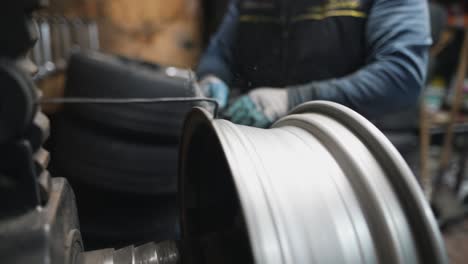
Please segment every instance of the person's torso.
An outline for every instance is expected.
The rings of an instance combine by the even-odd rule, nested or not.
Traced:
[[[234,55],[238,64],[236,68],[246,90],[262,86],[280,87],[345,76],[355,71],[364,65],[366,54],[365,36],[367,16],[372,4],[373,0],[239,0],[239,21]]]

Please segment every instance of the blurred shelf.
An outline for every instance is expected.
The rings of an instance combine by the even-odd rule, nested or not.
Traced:
[[[468,26],[468,15],[466,14],[462,16],[454,16],[452,15],[448,17],[448,25],[452,27],[463,28],[467,28]]]
[[[447,131],[447,127],[450,123],[450,112],[446,111],[440,111],[438,112],[427,114],[430,119],[431,126],[430,131],[431,134],[442,134]],[[460,114],[455,122],[454,133],[468,133],[468,115],[464,114]]]

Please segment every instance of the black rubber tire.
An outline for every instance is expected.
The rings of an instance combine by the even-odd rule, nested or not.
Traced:
[[[143,142],[130,142],[114,136],[108,132],[94,130],[69,118],[58,118],[53,125],[54,133],[54,144],[51,156],[53,167],[56,172],[55,176],[65,177],[72,181],[77,181],[96,186],[105,190],[110,190],[127,193],[140,194],[172,194],[176,192],[178,153],[178,146],[174,144],[162,145],[150,144]]]
[[[77,53],[71,56],[67,73],[65,96],[70,97],[81,97],[100,98],[104,97],[117,98],[132,98],[193,97],[199,95],[196,88],[186,79],[168,76],[156,67],[149,66],[137,61],[133,63],[130,59],[124,60],[119,57],[88,52],[89,53]],[[118,132],[128,133],[138,137],[143,135],[156,136],[166,138],[179,139],[185,116],[196,103],[164,103],[162,104],[135,104],[115,105],[81,104],[66,105],[65,109],[82,119],[100,124]]]
[[[126,56],[120,55],[116,54],[118,55],[114,55],[115,57],[123,63],[124,63],[128,65],[133,65],[145,67],[149,70],[158,71],[160,71],[164,69],[164,67],[158,64],[140,59],[136,58],[131,58]]]

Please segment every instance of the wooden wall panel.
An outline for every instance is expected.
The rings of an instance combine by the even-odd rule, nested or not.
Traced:
[[[157,62],[168,65],[173,65],[183,67],[192,67],[196,64],[201,48],[201,40],[199,12],[199,8],[196,0],[142,0],[138,1],[139,5],[132,7],[135,2],[128,0],[112,0],[111,4],[100,7],[103,13],[101,17],[102,39],[103,48],[110,51]]]
[[[172,65],[182,67],[194,67],[200,55],[202,43],[201,22],[201,8],[200,0],[76,0],[51,0],[50,13],[63,14],[69,17],[86,17],[96,20],[99,26],[102,51],[116,53],[147,60],[167,65]]]

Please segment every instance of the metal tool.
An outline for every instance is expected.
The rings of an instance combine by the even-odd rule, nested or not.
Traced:
[[[61,51],[64,56],[65,60],[67,60],[70,53],[72,49],[72,38],[70,30],[70,25],[67,19],[63,17],[60,17],[59,20],[60,31],[61,43],[62,51]]]
[[[106,249],[87,252],[79,253],[76,264],[150,264],[177,264],[179,260],[179,256],[177,247],[175,243],[171,241],[167,241],[156,244],[157,243],[149,243],[136,247],[132,245],[118,250],[112,249]]]
[[[88,37],[89,41],[89,49],[94,50],[99,50],[100,46],[99,39],[99,32],[97,23],[94,21],[88,21],[86,24]]]
[[[79,18],[70,19],[62,16],[35,16],[34,20],[39,29],[39,39],[32,51],[31,58],[34,62],[38,66],[39,70],[35,77],[35,80],[42,79],[66,68],[66,63],[70,54],[74,51],[82,49],[99,50],[99,32],[97,23],[94,21],[85,21]]]
[[[32,60],[37,66],[42,65],[43,65],[42,48],[40,41],[37,41],[34,45],[32,50],[31,53],[31,58]],[[40,37],[40,31],[38,23],[34,23],[34,25],[36,28],[36,30],[39,34],[39,39]],[[34,20],[37,21],[37,19]]]
[[[87,49],[89,43],[84,21],[79,18],[75,18],[70,20],[71,31],[72,35],[73,44],[73,48],[77,50],[86,49]]]
[[[44,18],[39,20],[40,37],[39,40],[41,44],[42,55],[43,61],[43,65],[39,65],[39,70],[41,74],[46,74],[55,70],[55,65],[53,61],[52,50],[51,30],[49,22],[46,18]]]

